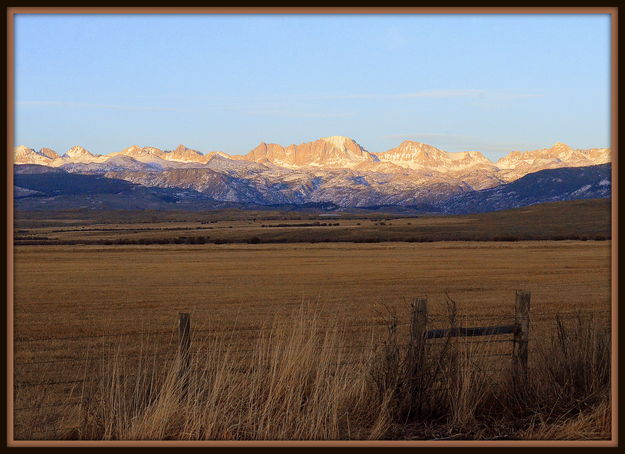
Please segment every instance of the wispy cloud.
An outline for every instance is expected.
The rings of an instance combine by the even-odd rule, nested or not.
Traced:
[[[480,89],[439,89],[435,90],[426,90],[406,93],[386,94],[377,94],[371,93],[338,95],[320,96],[321,99],[374,99],[379,100],[425,98],[447,98],[470,97],[477,97],[486,95],[488,91]]]
[[[104,104],[63,101],[36,101],[29,100],[25,101],[18,101],[17,106],[54,106],[76,108],[101,109],[104,110],[131,111],[161,111],[184,112],[188,112],[188,110],[166,107],[155,106],[133,105]]]
[[[344,113],[307,112],[299,111],[279,110],[252,110],[243,112],[248,115],[255,116],[287,117],[290,118],[342,118],[351,117],[356,114],[350,112]]]
[[[401,100],[421,98],[477,98],[482,99],[487,97],[498,98],[519,99],[541,97],[541,94],[533,93],[517,92],[509,90],[504,90],[494,91],[482,89],[472,89],[467,88],[463,89],[437,89],[391,94],[379,94],[369,93],[357,94],[335,95],[325,95],[319,96],[319,99],[362,99],[385,100]]]

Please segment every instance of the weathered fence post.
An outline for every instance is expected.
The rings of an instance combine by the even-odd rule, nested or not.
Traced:
[[[527,291],[518,290],[516,294],[514,334],[513,343],[513,363],[515,380],[520,384],[524,384],[527,380],[528,364],[528,348],[530,321],[530,310],[531,292]]]
[[[425,334],[427,330],[427,298],[423,297],[417,297],[411,305],[411,322],[410,326],[411,332],[410,331],[411,344],[417,347],[417,350],[422,353],[425,345]]]
[[[190,313],[183,312],[179,312],[179,364],[178,375],[182,392],[181,394],[183,398],[186,396],[188,389],[190,366],[190,352],[191,336]]]
[[[410,403],[409,414],[420,414],[423,400],[422,396],[424,376],[423,377],[424,369],[423,365],[425,358],[425,350],[427,326],[427,298],[423,297],[417,297],[411,305],[410,336],[406,363],[409,387],[406,391],[408,395],[413,398],[408,400]]]

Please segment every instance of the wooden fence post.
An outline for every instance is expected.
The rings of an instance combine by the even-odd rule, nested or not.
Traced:
[[[423,297],[417,297],[411,305],[411,331],[410,333],[411,341],[415,342],[418,347],[422,349],[425,344],[425,334],[427,330],[427,298]]]
[[[513,342],[513,358],[514,376],[518,383],[525,383],[527,379],[528,365],[528,348],[530,321],[530,310],[531,292],[519,290],[516,293],[515,316],[515,326]]]
[[[179,365],[178,374],[181,384],[182,396],[183,398],[187,395],[190,367],[190,352],[191,336],[190,313],[183,312],[179,312]]]

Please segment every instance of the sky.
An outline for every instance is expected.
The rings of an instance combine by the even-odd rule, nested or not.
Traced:
[[[202,152],[219,151],[243,155],[262,142],[290,145],[335,135],[350,136],[371,153],[385,151],[409,140],[427,143],[448,151],[481,151],[493,161],[514,150],[538,149],[561,141],[575,148],[610,147],[610,15],[245,15],[51,15],[16,14],[15,26],[15,144],[37,149],[48,147],[62,153],[77,144],[98,155],[119,151],[132,145],[153,146],[167,150],[182,144]]]

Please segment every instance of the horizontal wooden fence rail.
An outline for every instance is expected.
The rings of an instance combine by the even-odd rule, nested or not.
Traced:
[[[434,339],[448,337],[462,337],[485,336],[494,335],[513,334],[516,329],[516,325],[509,325],[505,326],[493,326],[483,327],[461,328],[438,329],[428,330],[425,335],[426,339]]]
[[[513,345],[512,354],[514,378],[516,383],[520,384],[524,383],[527,376],[528,362],[528,348],[530,321],[530,308],[531,292],[518,290],[516,294],[514,325],[506,325],[479,327],[452,327],[445,329],[437,329],[427,330],[428,317],[427,306],[427,298],[421,297],[415,299],[411,306],[410,333],[411,340],[410,344],[415,351],[411,353],[420,358],[425,352],[426,340],[454,337],[464,337],[487,336],[513,334]]]

